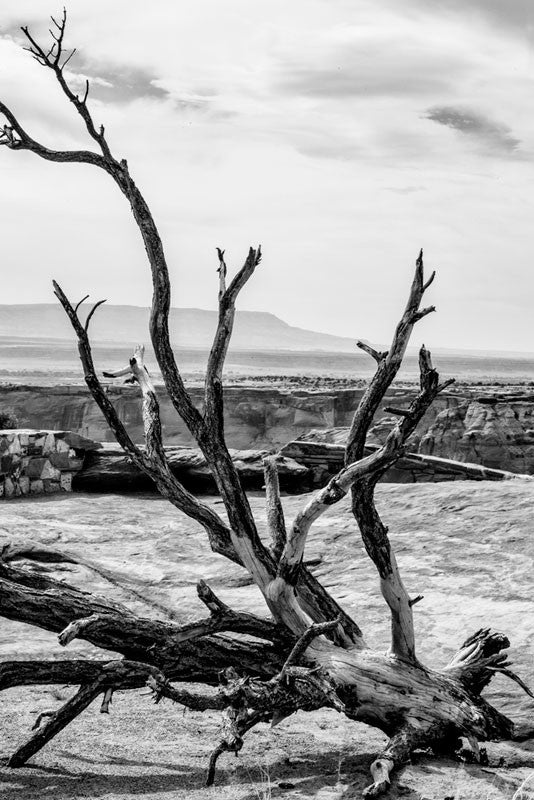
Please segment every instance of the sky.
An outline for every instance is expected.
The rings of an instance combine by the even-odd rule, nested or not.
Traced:
[[[426,299],[439,310],[418,324],[413,345],[519,351],[534,351],[534,4],[529,0],[151,0],[73,0],[68,7],[67,46],[78,48],[65,73],[75,90],[90,80],[89,108],[97,124],[103,123],[114,155],[127,158],[131,174],[149,202],[163,238],[173,285],[173,306],[215,308],[217,301],[216,246],[225,248],[230,272],[242,264],[249,246],[262,243],[263,263],[238,300],[240,309],[270,311],[293,325],[379,343],[387,343],[405,303],[417,252],[424,247],[426,268],[438,273]],[[75,299],[87,294],[121,304],[149,305],[151,293],[149,267],[127,203],[106,173],[86,165],[49,164],[32,154],[0,148],[1,303],[53,302],[52,277]],[[0,97],[31,135],[49,148],[96,148],[49,72],[23,51],[22,23],[46,40],[50,13],[59,15],[62,9],[38,0],[3,0],[0,11]]]

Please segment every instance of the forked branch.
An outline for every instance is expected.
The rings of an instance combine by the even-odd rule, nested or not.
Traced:
[[[274,576],[276,569],[274,559],[260,540],[248,501],[225,443],[221,408],[222,392],[219,380],[229,340],[237,296],[259,263],[261,256],[260,248],[251,249],[243,267],[227,287],[225,278],[221,281],[220,324],[212,350],[209,369],[211,377],[206,386],[206,415],[198,411],[186,389],[178,368],[170,341],[169,322],[171,292],[168,268],[160,235],[147,203],[130,174],[126,161],[115,158],[104,149],[103,154],[83,151],[53,152],[29,137],[11,111],[1,103],[0,108],[8,123],[0,141],[13,149],[27,149],[48,160],[94,164],[108,172],[128,201],[144,243],[151,270],[153,290],[150,324],[150,334],[157,361],[171,401],[200,447],[214,476],[223,499],[230,523],[229,528],[211,511],[182,491],[174,480],[161,480],[161,471],[149,473],[162,494],[203,525],[208,532],[212,548],[243,565],[257,578],[265,584]],[[86,331],[81,330],[76,310],[57,292],[77,332],[82,360],[91,365],[86,372],[86,381],[98,405],[105,410],[106,417],[119,442],[133,459],[139,459],[139,454],[121,426],[111,404],[99,385],[92,365]],[[305,570],[298,591],[300,598],[312,620],[319,622],[335,617],[341,610],[315,578]],[[104,131],[96,128],[86,103],[87,93],[81,100],[75,96],[54,64],[45,63],[54,73],[64,93],[83,118],[90,134],[99,143],[103,141]],[[344,634],[336,638],[342,643],[352,643],[358,634],[358,628],[347,615],[342,614]],[[35,42],[37,55],[44,53],[45,58],[55,59],[57,52],[50,53]],[[147,454],[144,454],[144,466],[148,471]]]
[[[92,313],[89,314],[88,321],[83,326],[76,311],[59,285],[54,281],[55,293],[68,316],[78,340],[78,347],[86,382],[116,439],[138,467],[154,481],[160,492],[182,511],[200,523],[207,532],[213,549],[240,563],[232,544],[229,529],[221,518],[207,505],[199,501],[183,487],[172,473],[163,448],[159,404],[155,391],[144,364],[144,350],[141,346],[137,348],[131,361],[129,369],[141,387],[143,398],[143,415],[147,448],[145,453],[132,440],[126,430],[98,377],[95,370],[87,327]]]
[[[352,488],[352,511],[358,523],[367,553],[373,561],[379,573],[381,590],[391,612],[392,643],[391,647],[392,653],[405,660],[415,661],[415,639],[413,625],[413,607],[416,601],[410,597],[402,581],[394,553],[389,540],[387,527],[383,524],[375,505],[374,493],[377,482],[388,468],[403,454],[406,442],[438,394],[452,382],[450,380],[440,385],[438,372],[432,366],[430,353],[422,346],[420,353],[420,390],[407,410],[387,437],[384,447],[390,446],[391,457],[361,480],[355,482]]]
[[[64,7],[61,20],[58,22],[54,17],[50,18],[55,29],[49,31],[52,39],[52,43],[48,50],[44,49],[25,26],[21,28],[29,43],[29,47],[25,48],[39,64],[52,70],[61,88],[68,99],[82,118],[89,134],[99,146],[106,161],[114,161],[105,137],[103,125],[97,130],[87,106],[87,101],[90,85],[86,82],[84,95],[82,99],[70,89],[64,74],[64,69],[76,52],[76,47],[65,57],[63,43],[67,20],[67,13]]]
[[[382,593],[391,611],[392,637],[392,652],[404,660],[415,662],[415,645],[412,608],[415,603],[410,597],[402,582],[387,530],[377,511],[374,500],[375,485],[385,472],[403,453],[407,441],[438,394],[453,382],[451,380],[439,385],[439,375],[432,365],[430,353],[423,345],[419,353],[420,391],[408,409],[388,408],[401,419],[388,436],[384,445],[377,453],[388,451],[388,455],[352,482],[352,509],[359,526],[367,552],[375,564],[379,573]],[[395,331],[392,343],[387,353],[377,351],[360,341],[357,345],[375,359],[378,367],[361,400],[352,422],[347,443],[345,461],[347,470],[364,463],[363,454],[368,431],[377,410],[400,367],[414,326],[419,320],[435,310],[434,306],[419,309],[425,292],[434,280],[435,272],[425,282],[422,250],[418,257],[407,305]],[[321,511],[319,503],[312,504],[309,513],[312,518]],[[323,501],[332,502],[327,492]],[[305,527],[306,517],[298,522]]]
[[[400,367],[415,323],[420,319],[436,309],[432,306],[420,311],[420,305],[425,292],[434,280],[435,272],[425,283],[424,276],[423,251],[421,250],[417,259],[414,276],[405,310],[396,328],[390,348],[387,352],[379,352],[360,340],[357,345],[374,358],[378,364],[376,372],[364,394],[352,421],[347,442],[345,463],[350,464],[363,456],[367,433],[377,410],[387,390],[396,376]]]

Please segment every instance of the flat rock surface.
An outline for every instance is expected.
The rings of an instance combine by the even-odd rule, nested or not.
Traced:
[[[219,714],[186,712],[165,702],[154,708],[144,691],[117,693],[109,716],[98,714],[98,703],[82,715],[21,770],[0,769],[0,795],[11,800],[36,800],[41,797],[176,800],[249,800],[281,797],[326,800],[356,798],[369,781],[368,766],[385,739],[381,732],[350,722],[330,710],[296,715],[273,730],[261,725],[248,735],[240,759],[222,755],[216,787],[206,790],[203,783],[208,754],[218,739]],[[419,658],[432,667],[444,665],[468,633],[488,625],[510,636],[514,668],[528,684],[534,685],[534,604],[533,600],[534,546],[532,527],[534,496],[531,482],[515,481],[499,483],[456,482],[451,484],[381,485],[377,491],[378,504],[391,536],[409,593],[425,597],[414,609]],[[78,553],[112,571],[125,587],[147,588],[147,594],[177,610],[184,621],[205,614],[195,592],[195,582],[202,576],[229,605],[265,613],[263,600],[242,569],[211,553],[202,530],[162,499],[149,495],[73,495],[18,499],[4,506],[0,525],[0,544],[23,537]],[[360,624],[369,643],[378,649],[387,648],[389,624],[373,567],[366,556],[345,500],[330,509],[312,528],[305,557],[311,568]],[[519,785],[533,776],[514,800],[534,797],[534,745],[489,745],[490,767],[466,766],[421,755],[396,778],[389,797],[413,800],[493,800],[513,797]],[[54,708],[73,691],[63,687],[31,687],[3,691],[0,721],[0,757],[4,760],[27,736],[37,712]],[[76,657],[84,653],[102,657],[102,651],[76,640],[64,651],[51,633],[1,619],[0,659]],[[79,586],[130,603],[138,612],[151,616],[154,612],[85,568],[62,565],[52,573]],[[534,703],[513,683],[497,677],[488,698],[516,720],[532,718]],[[284,497],[287,518],[291,519],[307,497]],[[250,500],[264,529],[264,499],[259,493]],[[220,500],[208,500],[222,514]]]

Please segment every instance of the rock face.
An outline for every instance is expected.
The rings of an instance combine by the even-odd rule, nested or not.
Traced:
[[[426,415],[409,443],[409,451],[459,461],[482,464],[491,468],[534,475],[534,395],[478,396],[473,389],[462,388],[441,395]],[[278,450],[288,442],[301,438],[312,430],[329,431],[348,427],[363,392],[363,388],[310,391],[301,391],[238,386],[225,388],[225,430],[229,447],[239,450]],[[44,387],[4,386],[0,388],[0,406],[14,410],[22,426],[34,429],[72,430],[92,440],[110,443],[114,441],[101,413],[84,386]],[[108,394],[134,441],[143,442],[143,427],[139,392],[136,387],[109,385]],[[191,436],[172,407],[163,388],[159,390],[165,444],[171,446],[194,446]],[[381,444],[397,420],[380,409],[369,435],[369,443]],[[398,388],[389,392],[382,406],[408,407],[416,389]],[[197,408],[202,407],[203,393],[202,387],[191,387],[190,392]],[[344,433],[330,434],[332,443],[343,440]]]
[[[381,480],[386,483],[423,483],[462,480],[486,480],[497,481],[515,479],[534,480],[531,476],[491,468],[474,463],[469,463],[413,452],[406,452],[384,475]],[[288,443],[280,452],[283,456],[288,457],[307,467],[310,473],[308,479],[310,487],[322,487],[343,468],[348,428],[339,428],[326,431],[313,431],[299,439]],[[364,455],[370,455],[380,445],[368,442]]]
[[[519,474],[534,475],[534,397],[506,399],[502,398],[480,397],[472,400],[449,396],[445,407],[428,419],[428,415],[410,440],[408,447],[411,453],[471,464],[478,464],[494,470],[501,470]],[[330,430],[313,431],[302,437],[311,442],[324,442],[328,444],[341,446],[345,444],[348,433],[348,427],[337,427]],[[397,417],[385,416],[378,419],[369,432],[368,443],[381,445],[397,421]]]
[[[229,447],[240,449],[277,449],[311,429],[325,429],[349,425],[364,390],[360,388],[329,391],[301,391],[246,387],[225,388],[225,432]],[[12,409],[23,426],[34,429],[45,427],[76,431],[96,441],[114,442],[113,437],[100,411],[84,386],[37,387],[33,386],[0,386],[0,405]],[[109,385],[108,394],[134,441],[139,443],[143,442],[143,426],[139,391],[136,387]],[[195,444],[184,424],[174,410],[163,388],[158,388],[165,443],[169,445],[191,446]],[[413,393],[404,389],[390,391],[385,401],[397,405],[409,404]],[[433,419],[437,412],[447,407],[450,401],[447,396],[439,397],[437,407],[428,414],[426,424]],[[189,391],[196,406],[201,409],[203,398],[203,387],[191,387]]]
[[[70,431],[0,430],[0,498],[9,499],[23,495],[75,491],[117,492],[130,491],[151,491],[156,487],[129,459],[118,445],[102,445]],[[215,482],[203,456],[197,448],[169,447],[166,451],[172,471],[187,488],[194,491],[216,492]],[[249,450],[243,451],[231,450],[230,453],[245,488],[259,491],[264,485],[263,458],[267,455],[267,451]],[[283,489],[296,493],[310,489],[310,469],[287,457],[280,457],[278,461],[280,484]]]
[[[86,454],[83,468],[75,478],[73,486],[75,491],[98,492],[150,491],[155,488],[150,478],[144,475],[128,458],[119,446],[106,444],[100,449]],[[173,446],[165,448],[172,472],[187,489],[196,492],[217,492],[216,484],[203,456],[198,448]],[[261,490],[264,484],[263,458],[267,455],[267,451],[249,450],[229,450],[244,487],[248,490]],[[288,457],[280,457],[277,463],[281,488],[292,493],[298,493],[310,489],[310,470],[305,466]]]
[[[418,448],[418,452],[463,461],[469,461],[518,473],[534,474],[534,401],[515,400],[507,402],[474,401],[469,403],[464,403],[440,412],[425,434],[421,437]]]
[[[1,430],[0,435],[0,497],[7,499],[24,495],[72,491],[72,478],[82,467],[85,452],[97,450],[101,445],[69,431],[31,430]]]

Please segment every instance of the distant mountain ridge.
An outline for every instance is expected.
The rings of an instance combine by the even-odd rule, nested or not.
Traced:
[[[237,311],[232,342],[233,350],[277,350],[355,352],[355,339],[341,337],[294,327],[269,312]],[[57,304],[42,304],[0,305],[0,336],[30,339],[51,339],[72,340],[73,332],[62,308]],[[91,323],[91,341],[134,344],[148,341],[149,308],[135,306],[106,304],[99,309]],[[193,308],[172,308],[169,319],[172,342],[175,347],[207,349],[211,346],[217,322],[217,312]],[[91,306],[87,304],[82,307],[81,319]]]

